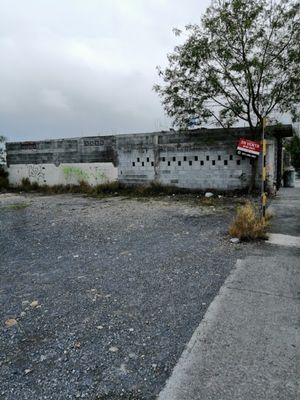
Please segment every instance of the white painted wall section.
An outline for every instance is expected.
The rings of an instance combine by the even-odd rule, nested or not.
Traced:
[[[9,174],[9,180],[11,185],[16,186],[21,184],[23,178],[28,178],[31,183],[36,182],[40,185],[47,185],[51,186],[60,184],[65,185],[71,184],[74,185],[79,184],[80,181],[84,181],[93,186],[117,180],[118,174],[118,169],[111,163],[71,163],[69,164],[60,164],[58,167],[53,164],[20,164],[12,165],[7,169]]]

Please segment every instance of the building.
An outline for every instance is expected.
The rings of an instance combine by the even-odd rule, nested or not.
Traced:
[[[245,156],[237,155],[236,148],[240,137],[251,139],[250,128],[232,128],[228,129],[204,129],[181,132],[172,131],[108,136],[98,136],[66,139],[6,143],[7,163],[10,183],[16,186],[20,184],[23,178],[27,178],[32,182],[36,182],[41,185],[70,184],[78,184],[81,180],[94,185],[116,180],[130,184],[141,184],[153,181],[184,188],[205,190],[209,189],[222,191],[240,189],[244,189],[250,184],[253,159]],[[273,188],[274,182],[278,188],[281,182],[282,170],[282,138],[293,136],[293,129],[290,124],[280,126],[271,126],[266,129],[267,149],[266,165],[267,169],[267,179],[269,190]],[[258,173],[257,182],[260,178]]]

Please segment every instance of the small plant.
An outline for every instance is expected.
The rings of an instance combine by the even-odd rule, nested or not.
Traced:
[[[15,203],[13,204],[12,204],[4,206],[0,206],[0,210],[10,210],[8,211],[17,210],[21,210],[25,208],[29,207],[30,204],[28,203]]]
[[[32,190],[32,185],[29,179],[30,178],[22,178],[21,183],[21,187],[23,191],[28,192]]]
[[[271,218],[271,214],[267,214],[266,219],[261,217],[257,208],[254,204],[248,201],[244,206],[238,207],[236,216],[233,222],[229,228],[229,233],[232,237],[236,237],[242,240],[251,240],[266,239],[268,238],[267,231]]]
[[[90,185],[90,184],[85,181],[81,180],[79,183],[78,188],[79,193],[92,194],[94,193],[94,187]]]
[[[94,191],[95,195],[110,195],[119,194],[121,191],[123,195],[126,192],[127,186],[121,182],[117,181],[112,181],[114,182],[108,182],[100,184],[94,187]]]

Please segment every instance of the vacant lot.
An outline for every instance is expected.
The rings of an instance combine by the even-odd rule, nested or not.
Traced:
[[[176,201],[177,196],[144,200],[116,198],[98,200],[76,196],[20,196],[0,194],[0,246],[1,250],[0,269],[1,336],[0,341],[0,398],[7,400],[67,399],[86,398],[90,400],[101,399],[154,399],[163,386],[190,337],[236,261],[249,251],[249,245],[231,245],[225,233],[232,217],[233,207],[225,206],[221,198],[213,205],[199,206],[197,199]]]

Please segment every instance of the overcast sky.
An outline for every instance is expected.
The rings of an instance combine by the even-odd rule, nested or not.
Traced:
[[[189,23],[197,23],[211,0],[25,0],[0,0],[0,133],[8,137],[10,141],[104,134],[153,131],[170,128],[170,122],[165,115],[158,96],[152,89],[153,85],[158,82],[156,65],[167,65],[166,56],[181,39],[175,36],[171,29],[181,27]]]

